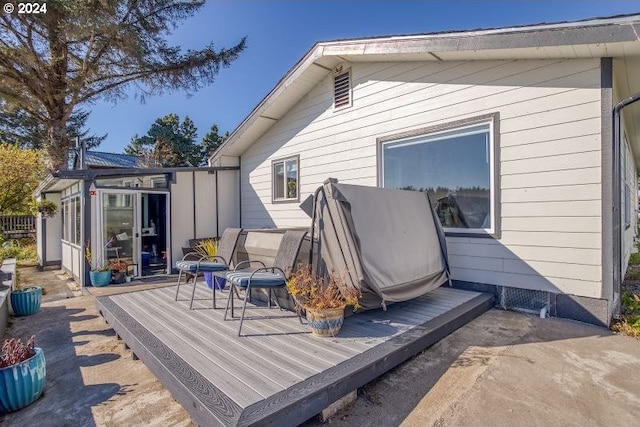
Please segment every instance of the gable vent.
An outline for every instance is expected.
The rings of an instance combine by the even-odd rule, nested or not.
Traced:
[[[351,105],[351,91],[350,70],[334,74],[334,108],[339,108]]]

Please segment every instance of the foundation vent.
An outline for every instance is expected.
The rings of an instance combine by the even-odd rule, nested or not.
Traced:
[[[522,289],[509,287],[502,287],[500,293],[500,305],[503,309],[535,314],[539,314],[541,309],[549,305],[550,303],[549,293],[544,291]]]

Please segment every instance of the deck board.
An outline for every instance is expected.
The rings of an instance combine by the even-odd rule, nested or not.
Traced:
[[[254,306],[248,307],[243,327],[244,337],[237,337],[238,319],[223,321],[224,310],[229,292],[217,293],[217,310],[211,309],[211,292],[202,286],[197,287],[193,310],[188,310],[192,286],[183,286],[180,291],[180,301],[174,301],[175,286],[97,298],[96,303],[100,312],[127,344],[163,383],[190,414],[195,423],[206,425],[296,425],[312,416],[337,399],[370,381],[433,343],[491,307],[493,299],[490,295],[448,288],[439,288],[415,300],[389,305],[386,311],[373,310],[347,317],[338,337],[320,338],[311,335],[306,325],[301,324],[294,313]]]

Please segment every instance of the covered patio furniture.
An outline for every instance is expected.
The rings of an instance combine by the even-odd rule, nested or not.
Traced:
[[[264,289],[268,291],[268,307],[270,308],[274,294],[277,307],[282,308],[276,292],[277,289],[286,289],[287,273],[291,271],[295,265],[298,254],[307,231],[288,230],[284,233],[272,266],[258,268],[250,271],[240,270],[233,271],[226,274],[226,279],[231,287],[224,318],[227,321],[227,313],[231,308],[231,317],[235,318],[234,314],[233,291],[237,293],[238,289],[245,289],[243,305],[238,332],[238,336],[241,336],[241,332],[246,309],[247,302],[250,297],[251,290],[256,289]]]
[[[444,233],[426,192],[400,190],[344,184],[340,184],[334,179],[329,179],[317,190],[311,203],[305,201],[302,206],[312,217],[312,234],[315,239],[310,256],[309,263],[317,267],[319,271],[346,271],[346,285],[360,289],[362,296],[360,302],[363,310],[385,307],[389,303],[405,301],[425,294],[450,281],[449,267]]]
[[[194,279],[190,305],[190,309],[192,309],[199,272],[211,272],[211,273],[229,270],[235,248],[242,230],[241,228],[226,228],[219,242],[216,256],[211,259],[205,256],[198,259],[193,259],[193,252],[184,255],[183,259],[177,262],[176,266],[179,271],[175,300],[177,301],[183,273],[188,273],[194,275]],[[214,283],[212,287],[212,298],[213,308],[216,309],[216,287]]]

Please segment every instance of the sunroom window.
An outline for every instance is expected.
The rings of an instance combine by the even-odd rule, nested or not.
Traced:
[[[272,170],[273,202],[282,202],[299,201],[299,157],[296,156],[280,160],[273,161],[272,166]]]
[[[486,122],[429,132],[407,138],[388,141],[382,144],[382,185],[387,188],[423,191],[428,193],[443,227],[447,233],[471,233],[486,234],[495,232],[495,198],[493,122]]]

